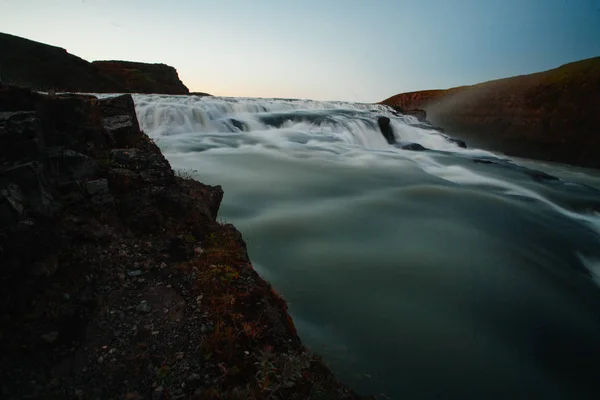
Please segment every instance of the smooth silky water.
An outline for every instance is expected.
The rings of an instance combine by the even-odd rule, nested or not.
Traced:
[[[255,269],[285,297],[303,342],[322,356],[338,378],[358,392],[396,399],[415,398],[596,398],[600,381],[600,208],[600,176],[599,172],[525,160],[510,160],[486,151],[460,148],[433,131],[410,126],[415,118],[392,115],[384,106],[301,100],[135,95],[136,110],[142,129],[154,138],[175,170],[185,170],[203,183],[222,185],[225,194],[219,217],[242,231]],[[389,146],[377,128],[377,116],[390,116],[397,141],[419,143],[432,151],[413,152]],[[537,175],[530,170],[543,171],[560,179]]]

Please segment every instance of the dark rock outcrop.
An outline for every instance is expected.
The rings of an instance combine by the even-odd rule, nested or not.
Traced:
[[[384,137],[389,144],[395,144],[396,142],[392,127],[391,126],[390,121],[391,123],[390,118],[386,117],[378,117],[378,125],[381,132]]]
[[[385,100],[381,104],[407,109],[421,108],[426,110],[428,118],[435,124],[443,126],[450,134],[466,140],[474,146],[503,152],[510,155],[560,162],[588,167],[600,168],[600,137],[599,133],[600,121],[600,57],[563,65],[558,68],[544,72],[491,81],[471,86],[458,87],[446,90],[430,90],[398,94]]]
[[[0,86],[0,121],[0,397],[13,399],[36,398],[54,399],[73,398],[190,398],[271,398],[275,392],[280,398],[309,398],[315,387],[328,399],[353,399],[358,397],[338,383],[320,360],[303,348],[287,311],[287,305],[253,269],[240,233],[232,226],[219,224],[216,219],[223,193],[220,187],[177,177],[156,145],[139,128],[130,95],[100,101],[92,96],[48,96]],[[282,373],[293,366],[293,378]]]
[[[409,143],[407,144],[403,144],[399,146],[401,149],[413,151],[422,151],[429,150],[420,144],[416,143]]]
[[[454,138],[446,137],[447,140],[457,145],[458,147],[463,148],[467,148],[467,145],[465,141],[458,139]]]
[[[127,88],[129,92],[142,93],[189,94],[189,90],[180,80],[176,71],[173,67],[162,64],[152,64],[124,61],[95,61],[91,64],[99,69],[101,73],[115,81],[122,87]]]
[[[67,52],[65,49],[41,43],[0,32],[0,83],[32,88],[36,90],[62,92],[121,93],[143,93],[188,94],[190,90],[179,80],[177,72],[174,68],[163,64],[151,64],[120,61],[98,61],[91,63]],[[14,96],[11,101],[20,102]]]

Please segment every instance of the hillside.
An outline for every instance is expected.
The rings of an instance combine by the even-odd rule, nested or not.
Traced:
[[[418,108],[426,110],[430,121],[445,128],[451,134],[467,141],[471,145],[503,152],[510,155],[553,161],[595,168],[600,168],[600,160],[597,156],[600,146],[600,56],[564,65],[549,71],[486,82],[471,86],[465,86],[443,90],[429,90],[397,94],[380,103],[408,110]]]
[[[104,93],[108,92],[127,93],[144,93],[187,94],[189,91],[179,79],[175,68],[162,64],[152,64],[117,61],[91,63],[74,55],[68,53],[65,49],[41,43],[0,32],[0,82],[46,91],[50,90],[61,91],[88,92]]]
[[[137,93],[158,93],[181,94],[188,94],[189,90],[181,81],[178,76],[177,71],[173,67],[163,64],[151,64],[123,61],[95,61],[91,64],[99,69],[101,73],[117,82],[120,86],[128,88],[131,91]]]

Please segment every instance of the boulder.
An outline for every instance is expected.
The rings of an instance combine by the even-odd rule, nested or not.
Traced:
[[[130,142],[131,135],[139,132],[139,127],[134,126],[132,118],[128,115],[119,115],[117,116],[104,118],[103,124],[112,144],[113,142],[118,147],[127,147]]]
[[[60,147],[54,147],[46,150],[46,163],[53,173],[62,178],[61,180],[77,180],[90,179],[96,177],[100,169],[98,163],[90,157],[78,152]]]
[[[399,147],[404,150],[417,151],[422,151],[429,150],[420,144],[416,143],[410,143],[408,144],[404,144]]]
[[[41,124],[35,112],[0,112],[0,160],[4,161],[27,160],[35,160],[39,158],[44,148],[44,141]]]
[[[54,202],[53,196],[49,193],[47,183],[43,171],[42,165],[37,162],[28,162],[10,168],[4,171],[4,174],[8,180],[19,187],[24,196],[26,205],[34,211],[42,215],[52,215],[56,210],[57,206]]]
[[[447,138],[447,140],[455,144],[459,147],[461,148],[465,148],[466,150],[467,146],[466,144],[463,140],[452,138]]]
[[[390,121],[391,123],[390,118],[382,116],[378,118],[378,125],[381,132],[386,140],[389,144],[395,144],[396,142],[392,127],[391,126]]]

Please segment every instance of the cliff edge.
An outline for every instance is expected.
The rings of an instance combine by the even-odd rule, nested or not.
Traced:
[[[600,56],[564,65],[555,69],[538,73],[491,81],[471,86],[458,87],[445,90],[429,90],[397,94],[380,103],[404,109],[425,109],[429,120],[453,135],[467,141],[470,145],[503,152],[509,155],[560,162],[587,167],[600,168],[600,158],[596,157],[600,149],[600,72]]]
[[[157,93],[180,94],[189,94],[189,90],[181,81],[175,68],[164,64],[152,64],[124,61],[94,61],[91,65],[96,66],[101,73],[115,81],[121,86],[126,88],[130,91],[136,93]]]
[[[68,92],[109,93],[148,93],[171,94],[188,94],[189,90],[180,80],[174,67],[163,64],[152,64],[122,61],[97,61],[92,63],[68,53],[65,49],[41,43],[0,32],[0,83],[14,85],[44,91]]]
[[[44,95],[25,89],[0,85],[0,397],[10,399],[263,399],[358,398],[338,382],[319,359],[301,345],[284,300],[253,270],[241,234],[231,225],[220,224],[216,220],[223,192],[220,188],[177,176],[152,140],[140,130],[130,94],[101,100],[86,95]]]

